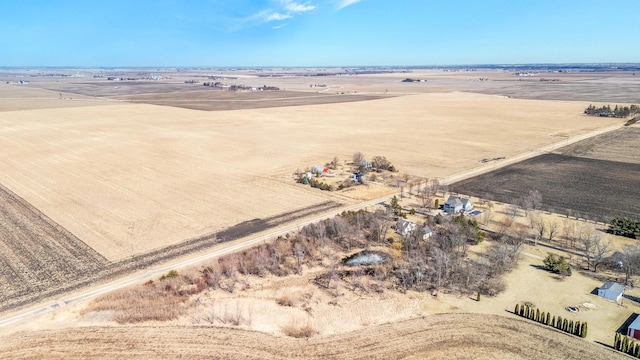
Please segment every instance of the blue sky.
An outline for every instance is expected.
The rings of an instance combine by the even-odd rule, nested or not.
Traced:
[[[640,29],[635,18],[640,11],[640,0],[447,0],[123,0],[0,0],[0,66],[317,66],[499,64],[590,62],[640,62]]]

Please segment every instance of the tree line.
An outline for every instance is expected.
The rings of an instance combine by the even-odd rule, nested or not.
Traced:
[[[608,227],[608,232],[615,235],[623,236],[635,239],[640,239],[640,221],[632,219],[625,217],[617,217],[612,219]]]
[[[640,106],[636,105],[626,106],[620,106],[616,105],[613,109],[608,105],[597,107],[591,104],[584,110],[585,115],[608,117],[624,118],[640,114]]]
[[[534,309],[528,305],[520,306],[520,304],[516,304],[514,311],[515,314],[529,319],[535,321],[544,325],[551,326],[557,329],[579,337],[585,338],[587,335],[588,327],[586,322],[582,322],[569,320],[560,316],[553,316],[549,313],[541,312],[540,309]]]

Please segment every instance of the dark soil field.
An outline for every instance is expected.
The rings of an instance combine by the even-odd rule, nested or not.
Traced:
[[[616,216],[640,217],[640,164],[635,164],[575,157],[553,154],[546,154],[453,184],[450,188],[456,192],[507,203],[511,203],[524,196],[531,190],[537,189],[543,194],[543,209],[552,212],[605,222]]]
[[[211,90],[149,94],[143,95],[120,96],[115,99],[138,103],[143,103],[156,105],[169,106],[208,111],[217,110],[230,110],[264,108],[321,104],[349,102],[371,100],[381,98],[378,96],[326,93],[320,93],[285,91],[236,92],[225,90]]]
[[[524,196],[531,190],[538,189],[543,195],[543,208],[548,211],[606,223],[616,216],[640,217],[640,127],[624,127],[617,130],[584,140],[559,149],[555,153],[543,155],[456,183],[451,186],[452,191],[507,203],[511,203]]]
[[[107,260],[72,234],[54,222],[28,203],[0,184],[0,311],[17,299],[31,298],[41,293],[80,281],[100,271],[108,264]]]

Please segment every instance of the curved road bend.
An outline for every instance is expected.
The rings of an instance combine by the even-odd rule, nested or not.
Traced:
[[[205,254],[150,270],[140,275],[106,284],[96,289],[92,290],[30,310],[0,320],[0,328],[23,321],[27,320],[39,315],[51,312],[59,308],[93,298],[108,292],[148,280],[174,269],[182,268],[196,264],[212,258],[223,256],[261,243],[265,241],[298,229],[309,224],[333,217],[344,211],[356,211],[377,204],[384,203],[397,193],[340,209],[272,232],[222,249],[212,251]],[[442,179],[443,184],[462,180],[486,172],[512,164],[519,161],[534,157],[540,154],[598,135],[621,128],[624,124],[618,124],[573,137],[561,142],[556,143],[533,150],[496,163],[474,168]],[[526,256],[539,257],[532,254],[522,253]]]

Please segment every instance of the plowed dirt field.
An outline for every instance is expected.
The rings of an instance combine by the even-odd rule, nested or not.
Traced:
[[[28,332],[15,334],[2,339],[0,343],[0,359],[43,359],[111,359],[116,358],[139,359],[173,359],[177,358],[200,359],[434,359],[577,359],[626,359],[624,355],[574,336],[565,334],[530,322],[493,315],[471,314],[441,314],[423,318],[369,327],[357,332],[301,340],[236,329],[209,327],[155,327],[143,326],[121,327],[92,327]]]

